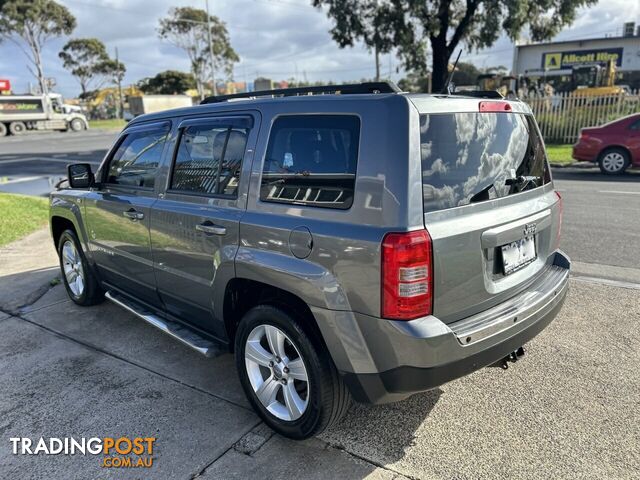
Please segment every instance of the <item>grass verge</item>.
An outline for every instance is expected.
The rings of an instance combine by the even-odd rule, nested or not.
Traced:
[[[572,154],[572,146],[568,144],[564,145],[546,145],[546,149],[548,158],[550,163],[565,164],[569,164],[573,163]]]
[[[107,120],[90,120],[89,123],[90,128],[105,129],[123,129],[127,122],[123,120],[119,119],[109,119]]]
[[[34,231],[47,225],[49,212],[48,200],[44,198],[2,193],[0,193],[0,247],[25,236]]]

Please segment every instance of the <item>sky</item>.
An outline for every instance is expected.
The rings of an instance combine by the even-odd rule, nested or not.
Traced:
[[[357,81],[375,76],[374,56],[361,45],[344,49],[338,48],[329,33],[332,24],[324,12],[312,7],[310,0],[235,0],[231,1],[209,0],[211,13],[222,19],[227,25],[232,45],[242,60],[234,68],[234,80],[251,81],[259,75],[277,80],[293,78],[305,80]],[[189,71],[189,63],[183,52],[169,43],[159,39],[157,33],[158,20],[173,6],[191,6],[204,9],[206,0],[57,0],[74,14],[78,24],[70,38],[96,37],[104,42],[112,56],[118,46],[120,59],[127,67],[126,85],[168,69]],[[621,34],[623,22],[630,21],[640,22],[640,0],[601,0],[597,5],[580,11],[575,22],[557,36],[557,40],[600,37]],[[10,78],[14,92],[25,92],[34,79],[27,69],[24,54],[12,43],[5,41],[0,44],[0,78]],[[62,66],[58,53],[67,39],[53,39],[44,49],[44,64],[46,75],[57,80],[56,90],[66,97],[74,97],[80,92],[79,84]],[[503,35],[491,48],[476,52],[464,51],[460,61],[469,61],[480,67],[502,66],[512,67],[513,43]],[[405,76],[394,53],[381,57],[381,75],[396,81]]]

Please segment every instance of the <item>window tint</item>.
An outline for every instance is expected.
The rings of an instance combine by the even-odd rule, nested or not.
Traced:
[[[322,207],[346,209],[352,206],[358,150],[360,122],[358,117],[349,115],[305,115],[280,117],[274,123],[268,145],[263,171],[260,198],[264,201],[268,201]]]
[[[124,139],[113,156],[109,166],[107,183],[122,185],[153,188],[167,132],[163,130],[156,130],[129,134]]]
[[[420,127],[424,206],[425,212],[450,208],[502,197],[541,186],[550,181],[549,169],[543,145],[531,116],[507,113],[459,113],[451,114],[420,115]]]
[[[213,125],[201,125],[188,127],[182,131],[176,156],[170,188],[175,190],[213,194],[236,195],[243,156],[247,140],[248,129],[217,124]]]

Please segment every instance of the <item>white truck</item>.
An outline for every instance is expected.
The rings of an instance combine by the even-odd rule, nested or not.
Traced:
[[[64,104],[61,94],[51,93],[47,95],[0,95],[0,138],[8,133],[19,135],[29,130],[55,130],[80,131],[88,128],[88,119],[77,106]]]
[[[128,99],[130,113],[134,117],[144,114],[157,112],[165,110],[183,107],[189,107],[193,105],[193,102],[191,97],[187,95],[144,95],[140,96],[129,96]]]

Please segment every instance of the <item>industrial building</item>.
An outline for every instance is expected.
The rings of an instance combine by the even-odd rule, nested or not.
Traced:
[[[599,64],[604,65],[610,60],[616,64],[616,85],[627,85],[632,89],[640,89],[640,26],[636,29],[635,23],[629,22],[624,25],[624,35],[598,38],[520,45],[516,45],[514,53],[513,66],[513,74],[537,81],[543,81],[551,85],[558,91],[570,89],[572,68],[587,65]]]

